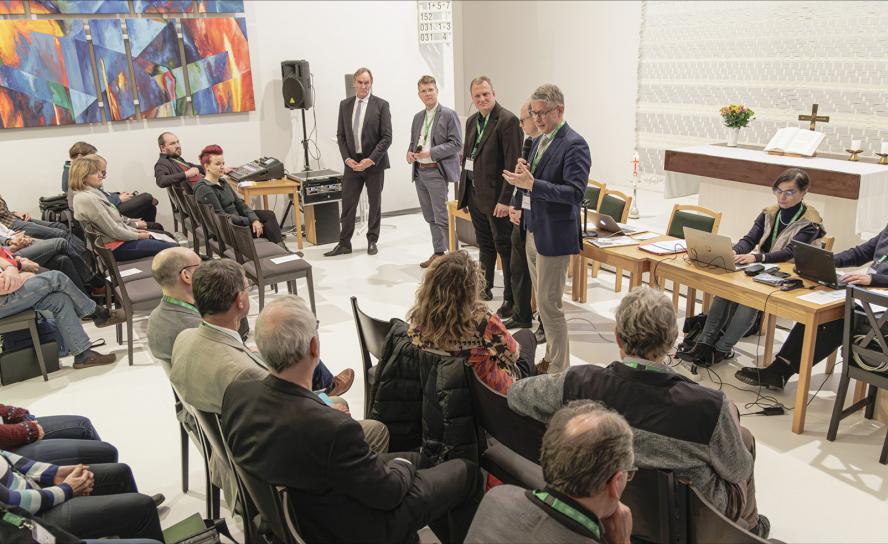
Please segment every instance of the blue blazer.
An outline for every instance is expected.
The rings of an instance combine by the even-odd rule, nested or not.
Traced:
[[[560,256],[580,253],[581,231],[580,206],[588,180],[591,163],[590,151],[585,139],[565,123],[541,158],[536,169],[533,188],[530,194],[531,210],[523,210],[522,214],[527,230],[533,233],[538,254],[545,256]],[[521,191],[516,191],[511,205],[516,208],[521,208]],[[533,157],[543,139],[538,137],[532,148],[531,157]]]

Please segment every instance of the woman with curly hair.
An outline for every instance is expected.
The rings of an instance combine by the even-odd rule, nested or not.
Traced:
[[[485,283],[480,266],[464,250],[438,257],[429,267],[417,291],[415,304],[408,314],[408,333],[414,344],[426,350],[443,352],[455,356],[464,356],[481,380],[504,395],[514,381],[532,375],[533,362],[536,343],[531,330],[523,329],[512,336],[499,317],[479,299]]]

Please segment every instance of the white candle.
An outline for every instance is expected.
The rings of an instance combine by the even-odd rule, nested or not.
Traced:
[[[851,142],[851,146],[850,149],[853,150],[857,150],[861,149],[861,140],[857,139],[853,139]]]
[[[888,154],[888,141],[883,140],[881,143],[881,153],[884,154]]]

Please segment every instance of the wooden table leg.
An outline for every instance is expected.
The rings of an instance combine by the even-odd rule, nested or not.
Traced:
[[[680,290],[681,286],[677,281],[673,281],[672,301],[674,309],[678,311],[679,304],[680,300]]]
[[[580,291],[579,294],[580,302],[585,303],[588,301],[588,263],[586,257],[581,254],[579,254],[577,272],[579,276]]]
[[[763,317],[763,325],[765,333],[764,346],[764,353],[760,365],[758,361],[756,366],[762,368],[769,366],[773,358],[773,345],[775,336],[776,324],[776,316],[772,314],[766,313]]]
[[[268,199],[268,195],[262,195],[263,207],[263,209],[268,210],[269,208]]]
[[[685,312],[686,318],[695,315],[696,297],[696,288],[687,287],[686,309]]]
[[[855,380],[855,387],[853,397],[852,404],[858,402],[864,398],[866,394],[867,386],[866,382],[859,380]]]
[[[704,293],[703,298],[703,311],[704,313],[708,313],[711,303],[712,299],[712,295],[708,293]]]
[[[641,263],[636,263],[635,267],[631,270],[630,275],[630,291],[634,288],[640,286],[643,281],[643,274],[644,272],[642,268]]]
[[[804,431],[806,413],[813,362],[814,349],[816,338],[816,325],[811,321],[804,323],[805,329],[801,355],[798,387],[796,395],[793,416],[792,431],[797,434],[802,434]]]
[[[838,350],[836,350],[828,357],[826,362],[825,373],[828,375],[832,375],[835,367],[837,358]]]
[[[449,246],[449,250],[451,253],[456,251],[457,246],[456,231],[454,208],[449,206],[448,207],[448,224]]]
[[[299,200],[300,193],[297,191],[292,194],[293,206],[293,214],[294,226],[297,242],[297,248],[302,251],[303,248],[303,242],[302,223],[300,205],[300,198]]]

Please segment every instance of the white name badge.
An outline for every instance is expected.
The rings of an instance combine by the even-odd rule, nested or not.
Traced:
[[[467,158],[465,162],[464,169],[466,171],[473,171],[473,160]]]
[[[531,200],[530,195],[526,194],[522,194],[522,209],[530,210],[531,208]]]

